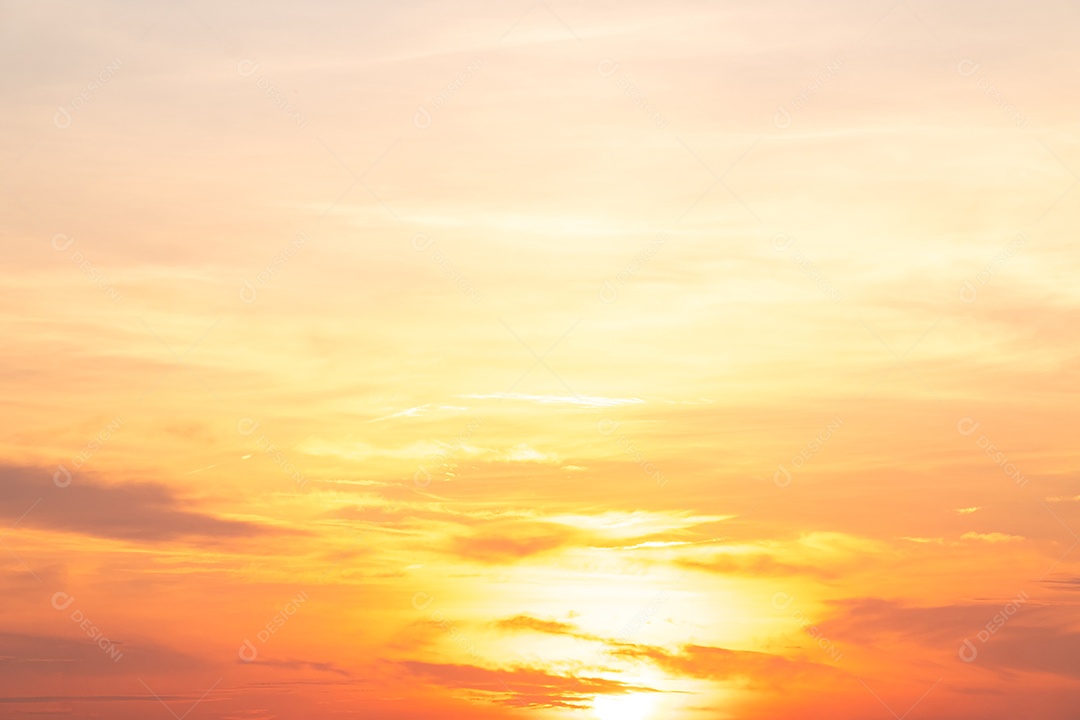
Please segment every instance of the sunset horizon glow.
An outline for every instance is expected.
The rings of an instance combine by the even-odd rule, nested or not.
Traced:
[[[314,718],[534,720],[982,720],[1075,718],[1080,702],[1080,459],[1075,436],[1080,370],[1078,54],[1080,8],[1055,3],[795,2],[236,2],[0,2],[5,72],[0,161],[4,424],[0,442],[0,718],[299,720]]]

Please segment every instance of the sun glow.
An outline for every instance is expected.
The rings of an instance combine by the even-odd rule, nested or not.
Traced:
[[[0,274],[0,655],[0,719],[64,713],[71,720],[167,720],[171,713],[239,720],[367,717],[396,720],[888,720],[880,698],[911,716],[989,720],[1080,720],[1080,540],[1080,448],[1074,428],[1080,387],[1080,93],[1080,1],[1035,3],[680,0],[664,2],[258,1],[258,13],[238,11],[239,2],[0,1]]]
[[[653,706],[654,698],[648,693],[632,693],[624,695],[598,695],[594,698],[593,709],[598,720],[648,720]]]

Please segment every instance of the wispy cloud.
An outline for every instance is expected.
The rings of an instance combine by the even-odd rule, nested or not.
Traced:
[[[599,408],[604,407],[613,407],[625,405],[638,405],[646,403],[642,398],[619,398],[575,395],[571,396],[547,395],[535,395],[499,392],[501,393],[458,395],[464,399],[495,400],[507,400],[532,403],[544,405],[566,405]]]

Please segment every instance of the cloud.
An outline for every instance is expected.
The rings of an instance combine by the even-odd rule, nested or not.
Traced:
[[[535,668],[490,669],[469,665],[439,664],[415,661],[403,661],[398,664],[413,675],[442,686],[482,692],[495,702],[514,707],[555,707],[581,709],[589,707],[593,697],[598,694],[618,694],[630,692],[656,692],[653,688],[633,685],[603,678],[554,675]]]
[[[1054,580],[1042,580],[1043,583],[1054,586],[1061,586],[1068,590],[1080,590],[1080,577],[1069,578]]]
[[[583,637],[577,627],[572,624],[549,620],[544,620],[526,615],[518,615],[513,617],[500,620],[492,624],[497,628],[503,630],[519,632],[524,631],[530,631],[549,634],[567,635]]]
[[[542,452],[537,450],[526,444],[522,443],[508,449],[501,454],[498,459],[508,462],[528,462],[551,463],[559,463],[560,461],[557,455]]]
[[[912,608],[896,601],[873,598],[852,599],[833,603],[842,612],[825,624],[828,634],[844,638],[848,642],[872,645],[889,636],[936,649],[946,648],[950,653],[958,653],[962,642],[969,640],[975,644],[978,652],[975,665],[1000,671],[1039,672],[1080,678],[1080,667],[1075,660],[1080,654],[1080,632],[1074,631],[1075,617],[1070,606],[1041,605],[1025,598],[1018,589],[1016,596],[988,602]],[[985,640],[977,635],[985,632]]]
[[[11,523],[22,517],[20,525],[129,541],[163,542],[172,540],[198,538],[217,540],[263,536],[272,533],[294,533],[248,522],[224,519],[190,509],[165,486],[147,482],[104,485],[78,475],[68,487],[56,487],[51,472],[0,465],[0,515]]]
[[[35,696],[18,696],[0,697],[0,703],[9,704],[31,704],[69,702],[117,702],[138,701],[151,702],[188,700],[191,696],[165,695],[152,696],[145,694],[141,695],[57,695]]]
[[[571,637],[606,644],[608,653],[626,659],[649,661],[667,673],[700,679],[723,680],[744,676],[773,684],[810,676],[835,673],[833,668],[799,658],[791,659],[773,654],[690,644],[682,646],[676,651],[669,651],[657,646],[644,645],[609,639],[586,633],[569,623],[541,619],[526,615],[519,615],[494,622],[494,626],[501,630],[515,632],[532,632]]]
[[[505,632],[527,632],[570,637],[586,641],[602,643],[615,646],[627,645],[618,640],[610,639],[584,632],[573,624],[552,620],[546,620],[523,614],[500,620],[493,623],[494,627]]]
[[[769,554],[756,553],[752,554],[729,554],[719,555],[707,560],[686,560],[679,563],[685,567],[721,574],[760,576],[782,576],[809,575],[825,578],[837,577],[838,573],[820,566],[795,564],[781,561]]]
[[[474,394],[460,395],[459,397],[466,399],[479,399],[512,400],[545,405],[569,405],[595,408],[639,404],[645,404],[644,400],[635,397],[627,398],[617,398],[575,395],[571,396],[535,395],[499,392],[488,394]]]
[[[454,537],[450,542],[452,552],[464,558],[487,562],[499,562],[516,560],[550,551],[562,547],[572,545],[585,535],[575,529],[549,525],[539,527],[536,523],[509,522],[490,523],[483,529],[469,535]]]
[[[405,417],[417,417],[435,411],[440,411],[463,412],[470,408],[462,406],[446,405],[425,404],[419,406],[408,408],[407,409],[368,420],[367,422],[371,423],[400,418]]]
[[[345,677],[352,677],[350,672],[329,662],[310,661],[295,659],[276,660],[272,659],[259,659],[250,663],[238,660],[241,665],[247,667],[258,667],[263,666],[280,669],[291,670],[298,670],[307,669],[335,674]]]
[[[621,639],[626,632],[626,628],[615,638],[605,637],[585,632],[573,624],[552,620],[545,620],[527,615],[519,615],[493,622],[494,627],[505,632],[530,632],[575,638],[580,640],[604,644],[609,648],[632,649],[642,647]]]
[[[625,645],[612,650],[613,654],[625,657],[650,661],[666,672],[682,676],[713,680],[726,680],[738,677],[750,678],[753,683],[773,686],[792,681],[819,678],[839,673],[835,668],[800,658],[789,658],[767,653],[690,644],[681,647],[677,652],[671,652],[655,646]]]
[[[868,555],[881,553],[885,546],[877,541],[842,533],[828,532],[810,532],[790,540],[765,540],[750,544],[705,546],[706,556],[684,559],[680,565],[722,574],[758,575],[809,575],[820,578],[836,578],[846,569],[856,566]],[[920,538],[906,538],[918,542],[930,540]]]
[[[540,518],[545,522],[594,531],[608,536],[622,538],[639,538],[666,533],[681,532],[698,526],[725,520],[731,517],[727,515],[715,515],[697,516],[687,512],[635,510],[631,512],[621,511],[610,511],[588,514],[560,514],[550,515]]]
[[[420,514],[406,508],[394,507],[383,505],[362,505],[358,506],[350,505],[340,507],[326,513],[328,517],[362,523],[385,524],[403,525],[415,519]]]
[[[426,523],[450,524],[458,529],[450,530],[443,547],[456,556],[484,562],[511,561],[563,548],[603,551],[652,552],[678,551],[682,548],[707,542],[671,539],[672,535],[683,539],[689,530],[700,525],[723,520],[726,516],[695,516],[680,512],[612,511],[589,514],[545,514],[531,510],[493,511],[489,506],[457,507],[441,502],[386,504],[379,497],[367,498],[372,504],[340,507],[328,513],[330,517],[357,522],[393,527],[403,531],[411,526]]]
[[[201,659],[152,642],[128,639],[121,635],[106,634],[119,652],[120,657],[116,660],[89,638],[76,640],[48,635],[0,632],[0,675],[3,679],[40,677],[121,676],[130,674],[132,668],[138,668],[139,672],[148,674],[161,673],[174,674],[190,671],[205,666]]]
[[[1080,679],[1080,663],[1076,662],[1080,654],[1080,633],[1067,631],[1056,627],[1028,627],[1009,623],[989,641],[979,647],[978,662],[997,669],[1047,673]]]
[[[996,532],[985,533],[967,532],[962,535],[960,539],[971,540],[976,540],[991,543],[1003,543],[1008,542],[1021,541],[1025,539],[1024,537]]]
[[[407,460],[414,461],[433,468],[439,464],[465,458],[486,462],[547,463],[556,464],[563,462],[557,455],[544,452],[523,443],[506,447],[485,447],[464,443],[452,443],[430,440],[419,441],[396,447],[381,447],[347,437],[340,440],[309,438],[297,446],[298,450],[306,455],[337,457],[355,461],[376,459]]]
[[[826,623],[830,633],[856,643],[871,644],[883,635],[902,635],[917,642],[933,644],[953,640],[960,642],[966,634],[973,634],[994,615],[1006,601],[996,605],[970,603],[942,606],[912,607],[897,601],[868,597],[834,601],[832,605],[838,609],[837,615]]]

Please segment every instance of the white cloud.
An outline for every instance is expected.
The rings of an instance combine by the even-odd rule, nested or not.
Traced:
[[[558,404],[564,404],[591,407],[609,407],[633,404],[643,404],[646,402],[639,398],[612,398],[597,396],[585,396],[581,395],[571,396],[541,395],[532,395],[500,392],[489,394],[476,394],[462,395],[457,397],[472,399],[482,399],[515,400],[549,405]]]
[[[998,532],[984,533],[969,532],[962,535],[960,539],[977,540],[992,543],[1001,543],[1006,542],[1021,541],[1025,539],[1021,536],[1010,535]]]

